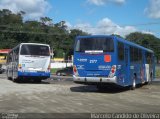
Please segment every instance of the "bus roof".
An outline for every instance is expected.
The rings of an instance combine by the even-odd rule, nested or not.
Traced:
[[[136,47],[151,53],[155,53],[153,51],[149,49],[144,47],[132,42],[122,38],[116,37],[118,36],[108,35],[92,35],[90,36],[77,36],[77,39],[84,38],[105,38],[106,37],[111,38],[118,41],[122,42],[131,46]]]

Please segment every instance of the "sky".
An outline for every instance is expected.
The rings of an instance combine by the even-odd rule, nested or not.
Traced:
[[[25,19],[30,20],[37,20],[41,17],[45,17],[46,16],[52,19],[53,23],[57,23],[61,21],[65,21],[68,29],[72,29],[76,28],[84,31],[94,35],[99,35],[104,34],[108,35],[113,34],[117,34],[123,36],[125,36],[132,32],[139,32],[152,34],[160,38],[160,0],[0,0],[0,9],[9,9],[13,12],[16,13],[20,11],[26,11]]]

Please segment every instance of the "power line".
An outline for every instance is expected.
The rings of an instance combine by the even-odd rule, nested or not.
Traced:
[[[160,24],[160,22],[147,22],[149,23],[145,23],[131,24],[117,25],[109,25],[99,26],[95,27],[89,26],[85,25],[87,26],[83,25],[85,26],[75,26],[75,28],[78,27],[79,28],[83,27],[88,28],[99,28],[112,27],[119,27],[132,26],[142,26],[155,25]]]
[[[141,26],[154,25],[160,24],[160,22],[149,22],[147,23],[142,23],[129,25],[121,25],[124,26]]]
[[[146,23],[132,24],[128,25],[130,24],[126,25],[128,24],[124,25],[107,25],[94,27],[90,26],[77,26],[76,28],[76,26],[71,29],[75,29],[73,28],[77,29],[83,29],[81,28],[90,29],[105,28],[110,27],[114,27],[118,28],[118,27],[133,26],[142,26],[155,25],[160,24],[160,22],[150,22]],[[0,30],[2,32],[18,33],[25,33],[34,34],[49,35],[60,35],[62,34],[48,33],[40,32],[36,32],[34,31],[35,32],[23,31],[15,31],[10,29],[11,28],[16,28],[16,30],[24,30],[22,29],[26,27],[23,25],[16,26],[12,25],[0,25],[0,27],[5,28],[3,27],[8,28],[10,28],[6,30]],[[44,26],[39,25],[41,26],[33,27],[29,28],[31,29],[34,30],[33,29],[37,30],[41,29],[39,30],[44,30],[46,29],[42,27]],[[145,30],[149,32],[160,33],[160,31],[152,30],[148,29],[150,30]],[[53,27],[55,26],[51,26],[49,27]]]
[[[142,26],[155,25],[160,24],[160,20],[159,22],[152,22],[144,23],[130,24],[114,25],[110,25],[98,26],[96,27],[84,25],[85,26],[74,26],[74,28],[78,28],[76,27],[80,28],[82,27],[91,28],[98,28],[111,27],[119,27],[132,26]],[[14,26],[15,25],[0,25],[0,27],[4,27],[13,28],[19,28]],[[42,28],[44,26],[42,25],[35,27],[31,27],[33,28],[37,28],[42,27],[40,28],[43,29],[45,28]],[[26,26],[20,25],[21,29],[22,28]],[[55,26],[50,26],[53,27]]]
[[[65,34],[53,33],[48,33],[40,32],[36,32],[22,31],[15,31],[11,30],[13,31],[9,30],[0,30],[1,32],[8,33],[8,32],[11,33],[16,33],[20,34],[18,33],[27,34],[32,34],[45,35],[50,35],[61,36],[65,36]]]

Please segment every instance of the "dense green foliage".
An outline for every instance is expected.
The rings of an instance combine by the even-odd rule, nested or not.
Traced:
[[[0,45],[0,49],[8,48],[12,48],[18,44],[24,42],[42,43],[46,43],[49,44],[54,51],[55,57],[64,57],[64,53],[66,58],[68,56],[72,54],[74,41],[75,36],[80,35],[85,35],[88,33],[82,32],[83,31],[77,29],[73,29],[69,32],[67,29],[67,26],[65,25],[65,21],[61,21],[58,23],[53,23],[52,19],[51,19],[47,17],[41,17],[39,21],[23,21],[23,15],[26,13],[21,11],[20,13],[15,14],[10,11],[6,9],[2,9],[4,10],[0,10],[0,41],[1,41]]]
[[[157,62],[160,57],[160,49],[159,51],[160,45],[160,39],[155,37],[154,35],[149,34],[145,34],[137,32],[133,33],[132,33],[126,36],[126,39],[130,41],[134,42],[140,45],[153,50],[155,53],[155,55],[157,59]]]
[[[74,40],[77,35],[85,35],[89,34],[77,29],[67,30],[67,26],[65,25],[65,21],[61,21],[58,23],[54,23],[53,20],[48,17],[41,17],[39,21],[34,20],[30,21],[24,21],[22,16],[26,13],[22,11],[16,14],[12,13],[10,10],[4,9],[0,11],[0,49],[12,48],[18,44],[24,42],[28,42],[45,43],[49,44],[54,51],[55,57],[65,57],[69,56],[73,54],[73,48]],[[148,48],[152,49],[155,53],[157,58],[159,58],[160,56],[160,49],[159,51],[160,43],[160,39],[159,39],[152,35],[148,34],[144,34],[136,32],[128,35],[126,38],[127,39]],[[117,35],[115,36],[122,37],[118,35]]]

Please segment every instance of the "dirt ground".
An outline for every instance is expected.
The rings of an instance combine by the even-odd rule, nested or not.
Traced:
[[[31,83],[15,83],[11,81],[6,79],[5,75],[1,74],[0,79],[0,113],[160,113],[160,82],[158,81],[150,85],[145,85],[140,87],[133,91],[128,89],[117,89],[113,88],[104,90],[103,92],[99,92],[95,86],[89,86],[78,84],[76,84],[71,81],[64,81],[66,80],[57,81],[51,80],[43,82],[39,84]]]

